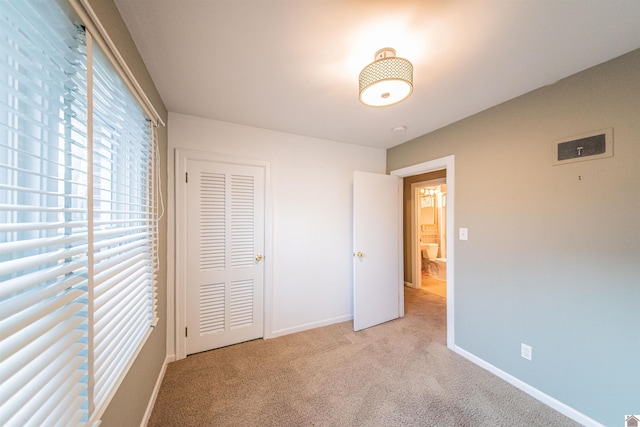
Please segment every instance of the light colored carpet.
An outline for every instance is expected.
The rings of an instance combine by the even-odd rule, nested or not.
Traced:
[[[149,422],[150,426],[507,426],[573,426],[577,424],[505,382],[447,349],[445,345],[445,299],[425,291],[405,288],[406,317],[358,332],[352,330],[351,321],[268,340],[257,340],[195,355],[169,365]]]

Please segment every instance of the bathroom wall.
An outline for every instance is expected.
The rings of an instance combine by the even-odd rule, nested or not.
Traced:
[[[446,258],[446,252],[447,248],[446,241],[447,237],[446,232],[446,188],[446,184],[439,185],[438,204],[438,224],[439,243],[440,245],[438,258]]]
[[[419,213],[420,217],[418,222],[420,226],[419,234],[421,243],[433,243],[438,244],[438,253],[436,257],[444,258],[446,252],[440,250],[446,250],[446,245],[442,245],[445,236],[442,233],[443,223],[442,194],[441,187],[446,187],[445,183],[422,187],[423,189],[434,191],[433,195],[426,196],[432,199],[426,203],[431,205],[423,208],[422,203],[422,197],[418,198],[417,202],[419,206]]]
[[[441,170],[404,178],[403,181],[403,231],[404,237],[403,241],[404,261],[404,282],[411,282],[411,277],[413,266],[413,260],[411,256],[411,229],[410,216],[412,211],[411,198],[411,185],[418,182],[427,181],[446,177],[446,170]]]
[[[640,414],[640,362],[640,262],[640,61],[640,49],[547,86],[389,150],[387,154],[388,171],[455,154],[455,226],[469,229],[469,240],[455,243],[455,345],[606,426],[623,425],[625,414]],[[552,166],[552,141],[611,126],[614,132],[614,157]],[[520,343],[533,346],[532,362],[520,357]],[[489,202],[486,197],[486,189],[497,189]]]

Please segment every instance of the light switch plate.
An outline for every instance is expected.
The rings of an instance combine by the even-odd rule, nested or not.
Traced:
[[[462,240],[468,240],[468,229],[466,228],[460,228],[459,231],[459,239]]]
[[[521,357],[522,357],[530,361],[532,361],[532,347],[524,343],[521,343]]]

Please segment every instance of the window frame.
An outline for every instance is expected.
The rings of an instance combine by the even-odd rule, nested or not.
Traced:
[[[57,3],[69,14],[78,15],[78,24],[84,28],[86,37],[86,102],[87,106],[86,121],[86,157],[80,160],[86,162],[87,188],[86,200],[87,206],[86,216],[87,240],[86,259],[87,303],[86,362],[87,366],[85,415],[83,417],[85,424],[93,424],[99,421],[106,408],[157,324],[158,320],[157,305],[157,278],[159,266],[158,255],[158,222],[163,213],[158,169],[160,164],[156,128],[164,123],[138,83],[102,26],[87,0],[58,0]],[[94,94],[93,81],[94,75],[93,66],[95,45],[99,47],[137,103],[150,123],[148,134],[150,139],[149,156],[147,160],[149,174],[140,185],[148,193],[149,203],[145,208],[144,214],[149,216],[149,225],[150,241],[150,253],[144,257],[151,266],[150,318],[146,329],[134,349],[128,353],[128,359],[120,361],[119,371],[115,380],[110,382],[107,390],[96,390],[94,348],[95,342],[94,325],[95,302],[94,269],[96,265],[93,247],[96,241],[94,218],[94,191],[95,187],[94,178]],[[64,181],[64,198],[69,197],[67,190],[69,183]],[[64,150],[64,168],[71,155]],[[99,392],[101,396],[96,405],[96,396]],[[64,138],[65,148],[70,139]]]

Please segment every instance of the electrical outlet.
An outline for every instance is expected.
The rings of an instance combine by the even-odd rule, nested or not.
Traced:
[[[521,344],[521,357],[522,357],[530,361],[532,360],[532,347],[526,344],[522,343]]]

